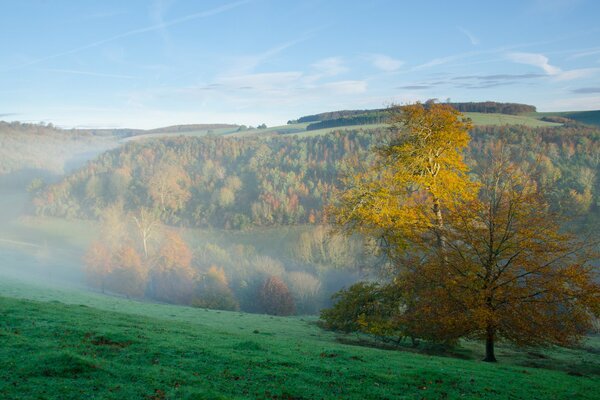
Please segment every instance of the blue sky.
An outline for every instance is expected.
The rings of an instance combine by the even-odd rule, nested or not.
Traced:
[[[283,0],[198,1],[184,0],[129,1],[0,0],[0,120],[43,121],[66,127],[125,127],[150,128],[174,124],[224,122],[254,125],[264,122],[273,126],[307,114],[340,109],[374,108],[432,98],[456,101],[490,100],[534,104],[542,111],[600,109],[600,2],[596,0],[444,1],[371,0],[367,1]]]

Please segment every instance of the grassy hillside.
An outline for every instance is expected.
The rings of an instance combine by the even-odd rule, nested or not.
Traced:
[[[523,115],[492,114],[488,113],[464,113],[467,117],[471,118],[475,126],[491,126],[514,125],[523,125],[529,127],[544,127],[559,126],[560,124],[543,121],[531,116]]]
[[[320,330],[310,318],[285,318],[142,303],[69,289],[47,288],[3,279],[0,284],[0,366],[0,397],[7,399],[71,398],[222,399],[331,399],[467,398],[476,399],[595,399],[600,385],[600,364],[596,354],[600,349],[600,339],[592,338],[583,349],[542,352],[534,350],[519,357],[509,346],[499,348],[500,365],[480,363],[481,349],[471,343],[458,350],[462,359],[379,349],[342,344],[336,334]],[[346,342],[354,337],[342,337]],[[544,368],[529,368],[533,364]]]
[[[592,111],[578,111],[556,112],[539,112],[534,115],[540,118],[542,117],[555,116],[572,119],[578,122],[590,125],[600,126],[600,110],[596,110]]]

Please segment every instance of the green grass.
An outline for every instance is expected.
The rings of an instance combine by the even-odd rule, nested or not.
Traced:
[[[481,346],[471,343],[459,350],[463,359],[377,349],[339,343],[337,334],[320,330],[314,323],[314,318],[284,318],[137,302],[73,289],[54,288],[2,279],[0,287],[0,399],[77,399],[81,398],[136,399],[334,399],[441,399],[445,398],[498,399],[597,399],[600,382],[599,340],[595,338],[588,343],[589,349],[537,351],[530,356],[523,352],[518,355],[510,347],[501,347],[498,352],[501,363],[493,365],[477,361],[481,356]],[[525,367],[533,360],[538,360],[555,369]]]
[[[555,112],[539,112],[534,115],[540,118],[547,116],[555,116],[567,118],[572,119],[581,123],[587,124],[589,125],[600,126],[600,110],[595,110],[593,111],[577,111]]]
[[[155,133],[151,133],[133,136],[126,138],[122,140],[123,142],[143,140],[150,139],[171,137],[184,136],[188,136],[199,137],[209,135],[214,135],[218,136],[223,135],[227,135],[236,132],[238,128],[219,128],[217,129],[207,129],[187,131],[163,132]]]
[[[530,127],[543,127],[560,126],[560,124],[543,121],[535,117],[526,115],[490,114],[486,113],[465,113],[466,116],[470,118],[475,126],[494,125],[522,125]]]

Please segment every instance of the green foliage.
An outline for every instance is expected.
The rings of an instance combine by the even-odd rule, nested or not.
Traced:
[[[196,287],[196,293],[192,305],[196,307],[224,310],[239,310],[240,306],[228,284],[228,282],[223,269],[212,266],[201,278]]]
[[[383,339],[400,338],[407,335],[400,322],[400,316],[403,310],[400,292],[394,285],[382,285],[377,283],[359,282],[346,289],[340,290],[331,297],[336,302],[332,307],[321,311],[321,318],[326,329],[344,332],[361,332],[373,335]]]

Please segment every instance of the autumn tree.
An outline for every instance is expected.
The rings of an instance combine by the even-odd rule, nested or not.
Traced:
[[[229,285],[225,272],[222,268],[213,265],[200,278],[199,283],[196,287],[196,293],[192,305],[197,307],[224,310],[239,310],[239,303],[236,299]]]
[[[275,276],[271,276],[265,281],[260,290],[258,299],[264,311],[268,314],[285,316],[295,314],[295,305],[291,294],[288,287],[282,279]]]
[[[463,337],[483,338],[486,342],[486,361],[495,361],[494,346],[498,339],[505,339],[521,345],[572,344],[591,328],[591,319],[600,309],[600,288],[594,279],[594,269],[588,262],[591,258],[586,245],[574,236],[563,232],[561,222],[549,208],[542,187],[503,159],[488,161],[492,167],[483,168],[477,181],[470,181],[461,154],[469,139],[466,130],[470,125],[446,105],[418,105],[404,107],[396,120],[404,129],[402,134],[378,149],[378,158],[375,167],[346,179],[349,188],[339,194],[337,206],[333,208],[334,222],[346,233],[358,232],[380,239],[393,273],[393,286],[402,299],[402,305],[392,317],[409,335],[437,341],[452,342]],[[384,322],[370,317],[370,330],[385,326]]]
[[[148,276],[146,267],[142,262],[141,258],[133,246],[125,244],[113,256],[111,273],[108,277],[108,288],[112,291],[131,297],[143,297],[145,290]]]
[[[392,138],[388,143],[377,148],[377,157],[374,167],[347,177],[344,182],[345,188],[337,197],[337,203],[332,210],[335,225],[347,233],[359,232],[382,239],[385,249],[392,256],[404,249],[409,242],[421,239],[424,232],[434,233],[436,247],[443,249],[446,245],[444,219],[446,203],[457,193],[470,198],[474,191],[467,175],[467,167],[463,160],[462,152],[469,143],[468,131],[472,124],[457,111],[448,105],[429,103],[425,105],[418,103],[413,105],[393,107],[390,111]]]
[[[86,281],[91,287],[99,289],[104,293],[107,279],[111,272],[113,267],[111,250],[102,242],[97,240],[90,245],[83,258],[85,266],[85,271]]]
[[[192,299],[196,276],[196,271],[191,267],[192,253],[185,241],[176,231],[170,231],[166,233],[150,271],[149,291],[149,295],[158,300],[174,303],[185,304],[189,304]]]
[[[411,304],[403,318],[424,336],[434,339],[468,337],[483,338],[486,343],[486,361],[495,361],[494,346],[500,338],[522,345],[573,344],[591,330],[593,316],[600,312],[600,289],[594,267],[590,262],[593,244],[561,231],[561,219],[550,211],[542,193],[531,179],[504,159],[494,159],[480,174],[480,187],[478,199],[456,199],[449,215],[447,234],[446,264],[439,263],[440,255],[430,251],[421,261],[404,270],[397,279],[405,293],[412,293]]]

